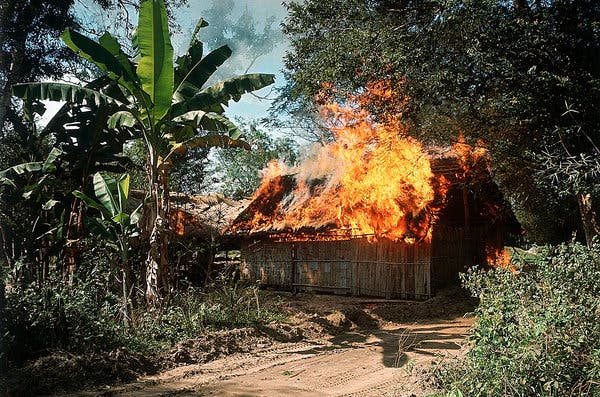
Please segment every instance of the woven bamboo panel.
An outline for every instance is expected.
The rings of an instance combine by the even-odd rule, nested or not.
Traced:
[[[267,285],[287,287],[291,287],[292,281],[292,269],[291,244],[284,242],[277,242],[261,241],[256,243],[245,243],[242,247],[242,277],[249,280],[259,280],[262,284]]]
[[[340,241],[284,242],[260,241],[256,243],[245,245],[242,250],[245,278],[260,280],[264,284],[288,288],[292,286],[299,290],[317,290],[387,298],[396,298],[423,299],[431,296],[430,267],[431,245],[423,243],[411,245],[384,240],[369,242],[366,238]]]

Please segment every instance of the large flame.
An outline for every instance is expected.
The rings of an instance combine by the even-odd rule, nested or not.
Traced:
[[[440,190],[442,186],[435,179],[431,169],[430,162],[420,143],[407,135],[407,127],[401,122],[401,110],[406,98],[396,94],[390,82],[379,82],[370,85],[364,93],[350,98],[346,105],[332,104],[323,107],[323,111],[334,140],[330,144],[313,148],[304,161],[298,167],[288,168],[277,163],[271,163],[264,173],[262,184],[254,196],[255,211],[250,214],[250,218],[237,227],[251,232],[264,231],[311,231],[336,230],[339,236],[369,236],[373,238],[383,237],[410,242],[427,240],[431,239],[431,228],[436,211],[432,204],[436,196],[434,185]],[[378,101],[395,104],[395,112],[387,112],[377,119],[368,112],[368,107]]]

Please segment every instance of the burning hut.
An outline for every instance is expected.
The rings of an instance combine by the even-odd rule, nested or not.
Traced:
[[[342,108],[335,106],[330,127],[336,139],[332,143],[318,148],[298,167],[287,169],[272,163],[263,178],[263,182],[249,205],[230,226],[229,234],[240,238],[243,276],[282,289],[329,292],[403,299],[426,299],[446,284],[454,282],[467,266],[486,263],[490,253],[501,250],[505,233],[516,224],[513,218],[507,217],[504,202],[487,169],[485,150],[460,142],[451,149],[428,151],[406,133],[405,127],[394,116],[377,123],[360,105]]]

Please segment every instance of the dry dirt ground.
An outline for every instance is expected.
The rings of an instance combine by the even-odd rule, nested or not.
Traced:
[[[289,323],[250,329],[223,332],[178,345],[168,354],[173,368],[155,375],[143,377],[134,382],[70,395],[77,396],[299,396],[421,396],[435,390],[427,370],[432,364],[462,354],[462,345],[474,320],[471,316],[464,315],[474,309],[474,302],[457,289],[447,291],[426,302],[405,302],[304,294],[293,297],[285,296],[284,308],[292,316]]]

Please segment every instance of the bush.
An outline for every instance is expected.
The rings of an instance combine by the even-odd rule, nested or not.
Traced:
[[[40,286],[33,284],[22,286],[14,286],[7,292],[6,322],[8,333],[8,357],[11,362],[20,363],[49,349],[61,349],[77,352],[108,350],[122,347],[127,338],[125,331],[117,318],[120,312],[119,299],[94,282],[75,280],[71,283],[56,280]]]
[[[6,356],[11,363],[19,365],[32,358],[39,357],[54,349],[66,350],[73,353],[108,352],[119,349],[146,354],[158,353],[183,340],[197,338],[208,331],[250,326],[283,318],[275,311],[261,307],[258,285],[246,285],[232,277],[222,279],[203,290],[191,287],[183,291],[174,291],[162,307],[156,308],[139,307],[134,310],[129,326],[123,324],[120,298],[113,290],[118,293],[118,284],[111,286],[115,279],[104,260],[98,260],[96,266],[68,281],[59,278],[46,280],[41,286],[37,284],[21,285],[15,282],[7,289],[5,310],[7,335],[0,340],[0,344],[7,347]]]
[[[537,247],[527,253],[513,255],[514,270],[500,269],[489,271],[474,270],[463,276],[463,283],[481,302],[476,310],[477,320],[470,342],[470,350],[461,362],[438,367],[437,376],[445,390],[460,391],[466,396],[574,396],[585,395],[600,396],[600,267],[600,244],[588,248],[577,243],[571,243],[552,247]]]

